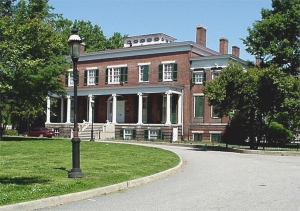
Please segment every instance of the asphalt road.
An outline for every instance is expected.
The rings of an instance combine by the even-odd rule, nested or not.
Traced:
[[[45,211],[185,211],[190,210],[195,211],[202,210],[206,211],[215,210],[233,211],[237,210],[246,211],[274,211],[278,210],[283,211],[300,211],[300,156],[280,156],[249,154],[244,154],[227,152],[207,151],[199,151],[195,149],[185,147],[167,146],[158,146],[173,151],[181,156],[186,166],[178,173],[142,186],[98,197],[92,198],[42,210]]]

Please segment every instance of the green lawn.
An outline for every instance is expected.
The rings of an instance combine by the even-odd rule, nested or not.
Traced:
[[[87,142],[81,142],[81,168],[85,176],[79,179],[71,179],[67,176],[72,167],[72,145],[70,140],[64,140],[44,139],[46,140],[22,141],[0,141],[0,206],[42,198],[86,190],[101,187],[150,175],[167,169],[176,166],[179,162],[179,158],[176,154],[162,149],[132,145],[111,143]]]

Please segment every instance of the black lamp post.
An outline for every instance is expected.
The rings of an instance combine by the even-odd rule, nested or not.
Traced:
[[[92,123],[91,136],[91,140],[89,141],[94,141],[93,125],[94,119],[94,103],[95,105],[93,97],[91,102],[92,114]]]
[[[78,34],[77,35],[78,31],[76,27],[75,27],[71,30],[72,34],[68,39],[68,43],[70,47],[70,55],[72,59],[73,63],[73,70],[74,92],[74,122],[73,137],[71,141],[72,143],[72,168],[68,175],[69,178],[82,178],[84,175],[80,168],[80,139],[78,136],[78,119],[77,88],[78,80],[77,67],[77,63],[79,59],[80,55],[80,44],[82,41]]]

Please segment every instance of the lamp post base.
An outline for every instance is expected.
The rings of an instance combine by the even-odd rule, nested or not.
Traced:
[[[84,175],[80,168],[73,168],[68,174],[68,178],[82,178]]]

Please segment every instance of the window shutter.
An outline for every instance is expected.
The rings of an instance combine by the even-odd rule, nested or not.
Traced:
[[[149,139],[148,135],[148,131],[150,130],[144,130],[144,137],[147,141]]]
[[[158,130],[158,139],[163,140],[163,135],[162,130]]]
[[[136,130],[134,128],[132,131],[132,138],[134,138],[135,140],[136,136]]]
[[[123,139],[124,139],[124,129],[120,129],[120,138]]]
[[[158,81],[162,81],[163,79],[163,64],[159,64],[159,77]]]
[[[122,67],[121,70],[121,82],[127,83],[128,82],[127,78],[128,79],[127,75],[128,69],[128,67]]]
[[[95,81],[94,81],[97,86],[99,83],[99,69],[96,69],[95,72]]]
[[[194,71],[192,74],[192,83],[195,83],[195,75],[196,75]]]
[[[206,71],[204,69],[203,74],[203,84],[205,84],[206,80]]]
[[[174,63],[173,66],[173,77],[172,75],[173,81],[177,81],[177,74],[178,76],[177,71],[177,65],[178,67],[177,63]]]
[[[106,69],[105,74],[105,84],[108,84],[108,69]]]
[[[149,81],[149,66],[147,65],[145,65],[143,71],[143,81]]]
[[[69,78],[69,71],[65,76],[65,86],[67,87],[69,83],[68,84]]]
[[[87,86],[87,76],[88,70],[85,70],[84,73],[84,86]]]
[[[204,114],[203,110],[204,106],[203,107],[204,100],[203,96],[195,96],[195,117],[203,117],[203,112]]]

